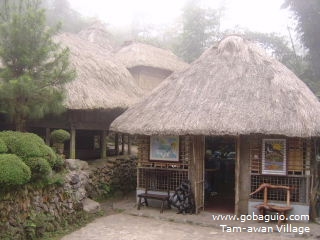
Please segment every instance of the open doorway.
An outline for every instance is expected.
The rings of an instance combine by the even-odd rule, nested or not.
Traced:
[[[205,139],[205,147],[206,151],[205,158],[205,184],[204,188],[205,192],[205,209],[209,211],[219,212],[224,213],[234,213],[235,197],[235,168],[236,146],[234,138],[224,137],[215,137],[207,136]]]

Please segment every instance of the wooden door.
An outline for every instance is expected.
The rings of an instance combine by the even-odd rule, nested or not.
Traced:
[[[189,178],[192,184],[192,187],[195,198],[196,214],[199,213],[200,210],[204,208],[204,167],[205,145],[205,140],[204,136],[193,136],[191,139],[191,149],[192,155],[189,168]]]

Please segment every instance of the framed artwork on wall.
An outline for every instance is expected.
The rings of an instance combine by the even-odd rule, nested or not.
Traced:
[[[286,140],[284,139],[263,139],[262,146],[262,174],[286,175]]]
[[[179,160],[179,136],[151,136],[150,139],[150,160],[155,161],[161,161],[178,162]]]

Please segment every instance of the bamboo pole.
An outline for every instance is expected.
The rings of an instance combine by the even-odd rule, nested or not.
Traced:
[[[238,135],[236,139],[236,157],[235,174],[235,213],[238,217],[239,215],[239,210],[240,192],[240,135]]]

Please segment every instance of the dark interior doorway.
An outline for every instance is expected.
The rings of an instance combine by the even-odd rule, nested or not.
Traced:
[[[205,158],[205,210],[210,211],[224,213],[234,213],[235,197],[235,160],[236,154],[235,139],[230,137],[212,137],[208,136],[205,140],[206,153]]]

